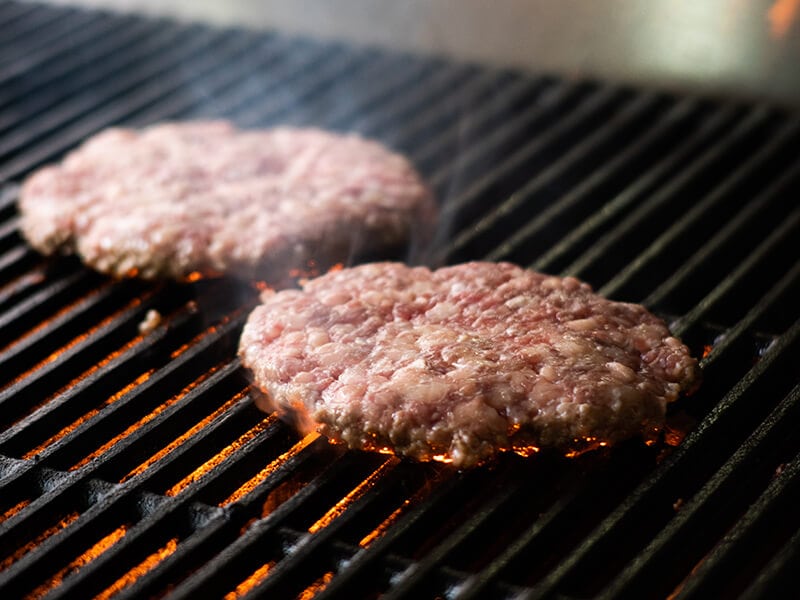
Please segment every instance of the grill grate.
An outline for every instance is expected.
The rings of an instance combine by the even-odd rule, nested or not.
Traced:
[[[797,245],[800,212],[791,200],[800,190],[800,116],[777,108],[497,70],[267,33],[227,30],[92,11],[7,2],[0,5],[0,421],[0,593],[10,597],[114,597],[267,596],[308,598],[399,597],[765,597],[793,578],[800,521],[792,502],[800,479],[800,436],[797,432],[800,274]],[[17,229],[16,187],[25,175],[109,124],[142,125],[163,119],[225,117],[247,127],[286,123],[359,131],[410,155],[445,203],[433,263],[475,259],[510,260],[549,272],[579,275],[610,297],[643,303],[659,314],[703,357],[704,385],[672,408],[665,444],[649,447],[633,442],[568,459],[544,453],[528,460],[510,455],[485,468],[459,473],[441,464],[417,464],[378,454],[346,452],[314,434],[301,438],[280,420],[255,410],[235,354],[236,340],[257,292],[214,280],[181,285],[114,282],[86,270],[74,259],[45,260],[26,246]],[[139,325],[151,308],[164,317],[154,330],[141,334]]]

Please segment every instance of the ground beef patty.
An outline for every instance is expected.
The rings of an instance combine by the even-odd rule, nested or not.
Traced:
[[[239,351],[244,365],[252,370],[255,384],[265,393],[256,399],[262,409],[299,412],[325,435],[359,449],[389,449],[419,459],[450,459],[460,468],[477,464],[506,448],[529,454],[532,446],[568,449],[594,442],[616,442],[639,434],[651,439],[663,423],[666,405],[698,377],[697,362],[659,319],[639,305],[609,301],[593,293],[588,285],[575,279],[547,276],[507,264],[474,262],[436,270],[393,263],[378,263],[332,272],[307,282],[302,290],[266,292],[244,328]]]
[[[20,194],[21,229],[31,244],[43,253],[74,252],[95,269],[118,276],[135,274],[147,278],[166,276],[182,278],[194,272],[210,273],[231,272],[248,277],[283,274],[294,268],[304,269],[310,259],[330,265],[369,249],[399,246],[408,238],[414,221],[432,223],[435,209],[430,193],[408,161],[377,143],[352,135],[339,135],[312,129],[277,128],[272,130],[240,131],[227,122],[189,122],[156,125],[143,130],[109,129],[88,140],[59,165],[44,167],[25,181]]]

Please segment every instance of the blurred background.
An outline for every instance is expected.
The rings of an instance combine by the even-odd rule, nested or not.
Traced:
[[[180,19],[259,28],[273,28],[312,36],[448,56],[490,64],[520,67],[532,71],[597,77],[717,95],[763,98],[794,106],[800,105],[800,0],[505,0],[490,2],[478,0],[408,0],[388,2],[365,0],[226,0],[56,0],[61,4],[101,6],[121,11],[170,16]]]

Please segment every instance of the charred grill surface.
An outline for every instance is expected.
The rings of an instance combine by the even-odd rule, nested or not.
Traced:
[[[3,597],[189,597],[193,595],[347,598],[360,597],[674,597],[768,596],[794,577],[800,521],[794,502],[800,480],[800,376],[795,365],[800,346],[800,252],[796,241],[800,232],[800,115],[779,108],[503,71],[265,33],[219,29],[103,13],[7,2],[0,4],[0,584]],[[412,158],[442,199],[443,223],[431,263],[478,259],[509,260],[551,273],[577,275],[613,299],[645,303],[703,358],[704,384],[697,393],[673,406],[665,442],[651,447],[635,442],[570,458],[543,453],[528,459],[511,455],[480,469],[460,473],[441,464],[417,464],[381,454],[346,452],[313,434],[302,438],[280,421],[255,409],[234,349],[256,291],[213,280],[178,285],[112,281],[88,271],[73,259],[44,260],[24,243],[17,228],[16,187],[25,175],[104,127],[206,117],[229,118],[241,126],[310,125],[371,136]],[[151,309],[162,321],[149,332],[138,329]]]

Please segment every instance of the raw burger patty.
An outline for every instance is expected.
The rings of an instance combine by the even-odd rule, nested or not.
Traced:
[[[407,160],[372,141],[310,129],[277,128],[272,130],[242,131],[225,122],[189,122],[156,125],[143,130],[109,129],[90,139],[58,165],[45,167],[28,178],[20,191],[21,229],[31,244],[46,255],[57,251],[79,254],[86,263],[100,271],[118,276],[137,275],[147,278],[163,276],[182,278],[195,272],[210,273],[232,272],[243,276],[282,275],[294,268],[304,269],[310,259],[330,265],[367,250],[398,246],[406,240],[415,220],[431,223],[436,209],[429,192]]]
[[[575,448],[602,442],[613,443],[639,434],[650,440],[663,424],[666,406],[698,378],[698,366],[686,347],[670,334],[664,323],[639,305],[609,301],[593,293],[588,285],[575,279],[546,276],[510,264],[474,262],[436,270],[393,263],[374,263],[330,273],[307,282],[302,290],[266,292],[244,328],[239,351],[244,365],[252,370],[255,385],[265,393],[256,399],[262,409],[293,413],[329,437],[355,448],[392,450],[421,460],[450,460],[459,467],[473,466],[506,449],[528,454],[535,447]]]

